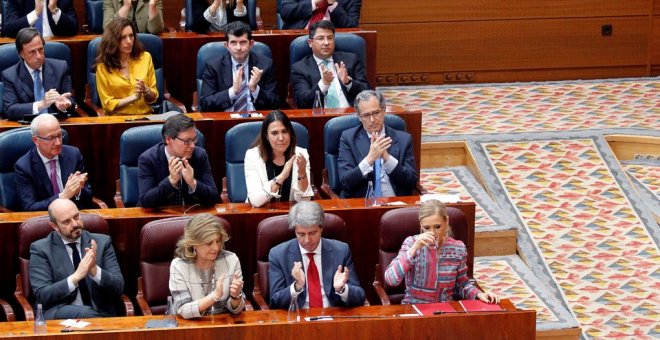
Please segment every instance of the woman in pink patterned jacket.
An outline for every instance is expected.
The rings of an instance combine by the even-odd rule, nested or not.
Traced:
[[[395,286],[405,279],[406,285],[405,295],[402,303],[423,303],[452,301],[455,295],[461,299],[479,300],[489,303],[499,303],[499,297],[492,293],[481,292],[467,276],[467,253],[465,245],[461,241],[451,238],[451,229],[448,223],[448,216],[446,207],[440,201],[430,200],[421,204],[419,210],[420,234],[407,237],[404,242],[397,257],[389,264],[384,276],[388,285]]]

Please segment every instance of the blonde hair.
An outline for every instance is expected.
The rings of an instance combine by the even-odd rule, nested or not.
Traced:
[[[197,255],[194,249],[194,246],[206,243],[220,237],[222,246],[222,250],[224,250],[224,243],[230,239],[225,229],[225,222],[216,216],[206,213],[196,215],[190,219],[185,228],[184,233],[177,243],[177,247],[175,251],[176,256],[188,261],[194,261]]]
[[[453,236],[453,231],[451,225],[449,225],[449,218],[447,208],[441,201],[432,199],[421,203],[419,209],[419,218],[420,226],[422,220],[428,217],[436,215],[443,217],[448,226],[447,232],[448,236]]]

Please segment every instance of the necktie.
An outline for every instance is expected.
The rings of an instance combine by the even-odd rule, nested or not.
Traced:
[[[329,88],[325,97],[325,108],[339,108],[339,101],[337,97],[337,91],[336,89],[337,79],[334,79]],[[325,68],[331,70],[333,66],[332,60],[327,59],[323,61]]]
[[[324,17],[328,7],[327,1],[323,1],[322,4],[318,5],[317,6],[315,10],[313,11],[312,16],[308,25],[309,26],[310,26],[316,22],[322,20]]]
[[[50,180],[53,190],[53,195],[59,195],[60,191],[61,193],[59,186],[57,176],[57,171],[56,167],[57,161],[56,159],[52,159],[49,161],[50,167]]]
[[[321,287],[319,279],[319,273],[313,257],[316,253],[307,253],[309,261],[307,272],[307,281],[309,300],[309,308],[319,307],[323,307],[323,304],[321,291]]]
[[[374,193],[376,198],[380,197],[382,196],[381,189],[381,176],[382,172],[381,167],[381,158],[378,158],[374,163]]]
[[[78,282],[78,287],[84,304],[88,306],[92,306],[88,288],[86,281],[86,278],[84,278]],[[75,242],[66,244],[72,249],[72,256],[74,267],[76,271],[81,261],[80,255],[76,246]]]
[[[43,84],[40,77],[40,69],[39,71],[38,69],[33,71],[33,88],[35,101],[41,101],[44,97],[44,91]]]
[[[42,11],[42,14],[38,16],[36,21],[34,25],[34,28],[39,32],[42,37],[43,35],[43,17],[44,13]],[[44,7],[46,7],[46,5],[44,2]]]
[[[234,104],[234,112],[246,112],[247,110],[248,89],[247,82],[247,77],[244,76],[240,89]],[[236,72],[244,72],[243,68],[243,64],[236,64]]]

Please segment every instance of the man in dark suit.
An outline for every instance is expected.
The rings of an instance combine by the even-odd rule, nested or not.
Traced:
[[[78,23],[76,14],[73,4],[73,0],[7,0],[6,7],[6,13],[3,13],[2,21],[3,25],[2,31],[4,36],[15,38],[20,29],[27,27],[36,27],[45,38],[53,36],[72,36],[77,34],[78,30]]]
[[[254,42],[249,24],[239,21],[234,21],[227,25],[225,36],[226,40],[225,44],[229,53],[207,61],[205,65],[200,96],[200,111],[210,112],[215,111],[231,111],[235,112],[271,109],[277,109],[279,100],[276,90],[275,70],[271,59],[264,55],[258,55],[251,51]]]
[[[307,56],[293,65],[291,71],[291,82],[294,87],[294,99],[298,108],[312,108],[317,92],[323,98],[326,108],[343,108],[350,107],[353,103],[355,96],[362,91],[371,88],[367,80],[364,65],[358,61],[357,56],[351,53],[335,51],[335,28],[331,22],[324,20],[315,23],[310,27],[308,43],[312,50],[312,55]]]
[[[66,199],[57,199],[50,204],[48,211],[53,231],[46,238],[33,242],[30,248],[30,260],[29,267],[30,283],[37,302],[43,305],[45,319],[91,318],[117,315],[112,303],[123,293],[124,282],[109,235],[86,232],[79,211],[74,203]]]
[[[373,182],[375,188],[381,189],[380,197],[402,196],[411,195],[416,186],[417,176],[413,152],[411,135],[406,132],[396,130],[385,126],[385,101],[381,93],[369,90],[361,93],[356,97],[355,106],[361,125],[345,131],[341,134],[338,158],[338,171],[342,189],[341,197],[365,197],[369,181]],[[380,176],[376,176],[376,172],[380,172]]]
[[[67,65],[65,61],[45,58],[44,53],[44,41],[35,28],[24,28],[19,31],[15,42],[18,53],[21,59],[17,64],[10,67],[2,72],[3,89],[4,118],[11,120],[20,120],[26,115],[50,112],[63,114],[76,103],[71,95],[71,79],[67,71]]]
[[[15,165],[15,179],[17,187],[17,195],[24,211],[35,211],[46,210],[50,203],[58,198],[70,199],[81,208],[87,208],[91,205],[92,193],[85,170],[82,155],[78,148],[71,146],[63,145],[63,136],[59,123],[55,117],[49,114],[41,114],[34,119],[31,124],[32,140],[36,146],[18,160]]]
[[[151,208],[173,205],[191,205],[195,204],[208,205],[215,204],[218,198],[218,190],[213,179],[206,150],[196,146],[197,140],[196,130],[192,119],[184,115],[176,115],[167,119],[162,129],[163,141],[147,150],[138,159],[138,176],[139,206]]]
[[[343,28],[358,27],[359,23],[361,6],[361,0],[282,0],[279,10],[280,15],[283,21],[283,29],[304,29],[311,25],[310,22],[318,18],[331,21],[336,28]]]
[[[291,208],[288,217],[289,230],[295,230],[296,238],[278,245],[270,250],[269,257],[269,278],[270,308],[287,309],[292,299],[297,299],[299,308],[346,306],[356,306],[363,305],[365,300],[365,293],[353,269],[353,264],[349,247],[346,243],[321,237],[324,220],[324,211],[318,203],[310,201],[301,201]]]

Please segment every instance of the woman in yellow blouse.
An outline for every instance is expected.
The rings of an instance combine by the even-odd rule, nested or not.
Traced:
[[[116,16],[105,28],[100,45],[97,52],[96,65],[97,88],[102,107],[108,115],[131,115],[152,114],[151,104],[157,100],[158,93],[154,68],[151,56],[137,39],[134,28],[130,20]]]

